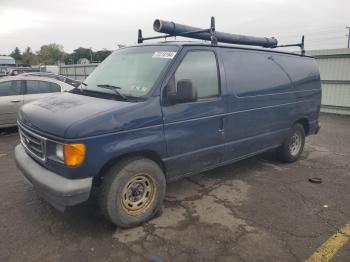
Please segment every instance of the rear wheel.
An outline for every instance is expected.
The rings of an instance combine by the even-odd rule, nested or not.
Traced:
[[[289,135],[285,140],[281,146],[277,149],[277,156],[279,160],[286,162],[293,162],[299,159],[300,155],[302,154],[305,142],[305,132],[303,126],[300,124],[295,124],[292,129]]]
[[[166,184],[164,173],[158,165],[152,160],[141,158],[133,158],[124,160],[114,167],[108,172],[103,180],[100,191],[100,207],[106,218],[118,226],[123,227],[129,227],[138,225],[151,219],[161,208],[165,194]]]

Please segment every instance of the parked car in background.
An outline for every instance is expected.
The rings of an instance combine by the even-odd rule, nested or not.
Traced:
[[[32,72],[30,73],[23,73],[22,76],[31,76],[46,77],[56,79],[60,81],[64,82],[75,87],[77,87],[81,85],[81,81],[76,80],[60,75],[49,72]]]
[[[0,78],[7,76],[7,73],[3,72],[0,72]]]
[[[15,126],[16,124],[17,113],[20,107],[24,104],[32,101],[50,96],[56,93],[72,90],[74,87],[68,84],[58,80],[50,78],[45,77],[27,76],[21,76],[4,77],[0,78],[0,128],[5,127]]]
[[[8,67],[6,66],[1,66],[0,64],[0,78],[8,75]]]
[[[39,68],[23,67],[15,67],[17,68],[13,68],[9,70],[8,75],[9,76],[17,76],[17,75],[29,72],[40,72],[40,69]]]

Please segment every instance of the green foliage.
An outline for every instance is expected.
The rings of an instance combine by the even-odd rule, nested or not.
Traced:
[[[41,46],[40,50],[38,53],[39,61],[41,64],[50,65],[56,64],[61,61],[64,61],[66,54],[63,49],[63,46],[55,43],[51,43],[51,44]]]
[[[76,61],[74,57],[74,56],[73,52],[72,54],[67,54],[65,59],[64,62],[66,64],[75,64]]]
[[[30,47],[27,47],[25,51],[22,55],[22,63],[28,65],[35,65],[39,64],[39,60],[37,55],[32,52]]]
[[[93,53],[93,57],[95,62],[101,62],[107,57],[111,54],[111,51],[104,49]]]
[[[66,64],[74,64],[78,63],[79,59],[85,58],[89,60],[91,62],[102,62],[107,56],[111,54],[111,51],[105,49],[94,52],[89,48],[79,47],[73,51],[73,53],[67,55],[65,61]]]
[[[113,52],[106,49],[100,50],[95,52],[90,48],[80,47],[76,49],[70,54],[64,53],[63,46],[55,43],[50,43],[52,44],[43,45],[38,52],[34,53],[29,46],[22,55],[20,50],[17,46],[10,55],[15,59],[17,64],[30,65],[36,65],[40,64],[47,65],[51,65],[56,64],[63,61],[67,64],[74,64],[78,63],[79,59],[84,58],[88,59],[91,62],[101,62]]]
[[[21,52],[19,48],[18,47],[14,47],[16,48],[11,52],[10,56],[14,58],[16,61],[16,62],[20,62],[22,58]]]
[[[75,59],[78,60],[82,58],[85,58],[89,60],[90,61],[91,61],[92,51],[91,49],[87,48],[80,47],[76,49],[73,52]]]

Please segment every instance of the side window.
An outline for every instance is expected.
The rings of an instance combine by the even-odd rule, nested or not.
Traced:
[[[34,94],[47,93],[60,92],[60,86],[57,84],[45,81],[39,81],[31,80],[27,80],[27,94]]]
[[[289,91],[293,91],[292,85],[286,74],[280,64],[277,63],[272,55],[268,53],[247,51],[226,51],[223,57],[224,59],[225,70],[228,83],[236,92],[237,96],[241,97],[272,94]]]
[[[61,90],[59,85],[55,83],[43,81],[38,81],[39,83],[39,89],[41,93],[47,93],[60,92]]]
[[[218,73],[217,64],[215,54],[211,51],[190,51],[185,57],[176,71],[174,77],[171,81],[173,81],[173,88],[176,89],[177,83],[180,80],[186,79],[187,80],[191,80],[193,85],[197,90],[199,100],[200,99],[214,97],[218,96],[220,92],[219,93]]]
[[[7,96],[20,95],[21,93],[21,82],[19,81],[7,81],[5,82],[1,82],[0,85],[0,96]]]
[[[318,71],[317,64],[314,59],[306,57],[301,57],[290,55],[276,55],[274,58],[276,63],[279,63],[287,71],[295,85],[296,90],[303,90],[301,91],[309,90],[317,88],[317,84],[315,87],[315,81],[319,81],[319,75]]]
[[[38,86],[38,81],[28,80],[26,82],[26,93],[29,94],[37,94]]]

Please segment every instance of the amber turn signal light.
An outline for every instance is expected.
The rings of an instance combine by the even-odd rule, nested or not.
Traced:
[[[75,167],[81,165],[84,160],[85,156],[86,148],[84,144],[64,144],[64,161],[66,166]]]

